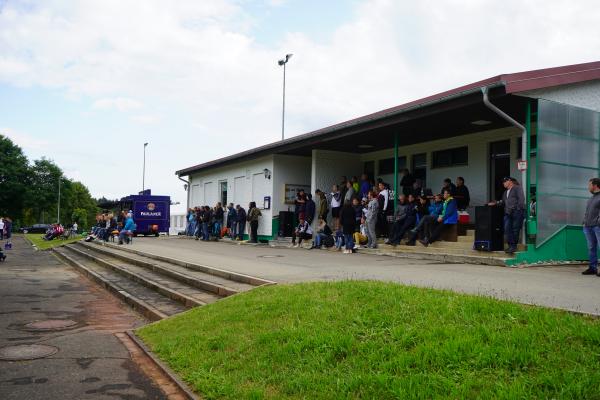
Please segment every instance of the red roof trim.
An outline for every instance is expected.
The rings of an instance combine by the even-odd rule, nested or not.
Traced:
[[[270,150],[275,150],[281,146],[301,141],[305,139],[330,133],[348,126],[367,122],[417,106],[424,106],[431,102],[442,100],[447,97],[457,95],[480,87],[504,84],[506,94],[528,91],[532,90],[600,79],[600,61],[592,62],[500,75],[455,88],[450,90],[366,115],[300,135],[282,141],[268,144],[215,160],[203,163],[177,171],[177,175],[188,175],[195,171],[234,161],[239,158],[263,151]]]

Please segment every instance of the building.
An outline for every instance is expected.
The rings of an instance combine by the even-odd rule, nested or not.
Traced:
[[[585,207],[588,179],[599,175],[600,159],[600,61],[582,64],[500,75],[308,133],[177,171],[179,177],[189,177],[188,206],[232,202],[246,206],[254,200],[263,212],[258,238],[271,240],[278,232],[278,212],[294,208],[289,202],[298,188],[327,191],[343,176],[360,175],[363,171],[388,181],[397,193],[398,171],[407,167],[437,193],[444,178],[464,177],[471,193],[471,205],[480,205],[502,194],[500,179],[508,175],[521,178],[528,202],[535,196],[537,203],[537,216],[529,215],[526,227],[530,240],[526,250],[516,254],[515,263],[549,260],[586,259],[587,253],[580,225]]]

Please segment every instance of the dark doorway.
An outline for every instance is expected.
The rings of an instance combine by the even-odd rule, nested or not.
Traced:
[[[416,154],[412,156],[412,173],[415,179],[420,179],[422,182],[423,188],[427,188],[427,153],[421,153],[420,154]]]
[[[490,193],[492,198],[496,200],[500,200],[504,191],[504,188],[502,182],[502,178],[505,177],[510,176],[510,140],[504,140],[490,143]]]
[[[369,180],[370,179],[374,179],[375,173],[375,162],[373,161],[366,161],[365,163],[364,161],[363,172],[363,173],[367,174]]]

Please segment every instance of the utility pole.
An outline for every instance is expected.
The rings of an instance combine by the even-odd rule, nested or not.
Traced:
[[[282,140],[284,140],[285,118],[285,104],[286,82],[286,65],[289,60],[293,55],[294,54],[286,54],[285,59],[282,59],[278,61],[278,65],[283,66],[283,97],[282,118]]]
[[[143,161],[143,176],[142,191],[142,195],[145,189],[145,160],[146,148],[148,144],[146,141],[144,144]]]
[[[58,180],[58,196],[57,215],[57,224],[60,224],[60,200],[61,194],[60,192],[61,188],[60,181],[61,177],[59,175]]]

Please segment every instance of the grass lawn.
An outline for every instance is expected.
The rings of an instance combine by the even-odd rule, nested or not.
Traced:
[[[24,236],[32,242],[38,249],[43,250],[49,249],[58,246],[66,244],[75,242],[82,239],[81,235],[68,239],[64,240],[59,238],[48,241],[42,239],[43,234],[39,233],[33,234],[24,234]]]
[[[504,398],[508,399],[539,398],[600,399],[600,320],[559,311],[443,291],[378,282],[344,281],[346,282],[268,286],[223,300],[141,328],[136,333],[193,388],[206,399],[356,399]]]

